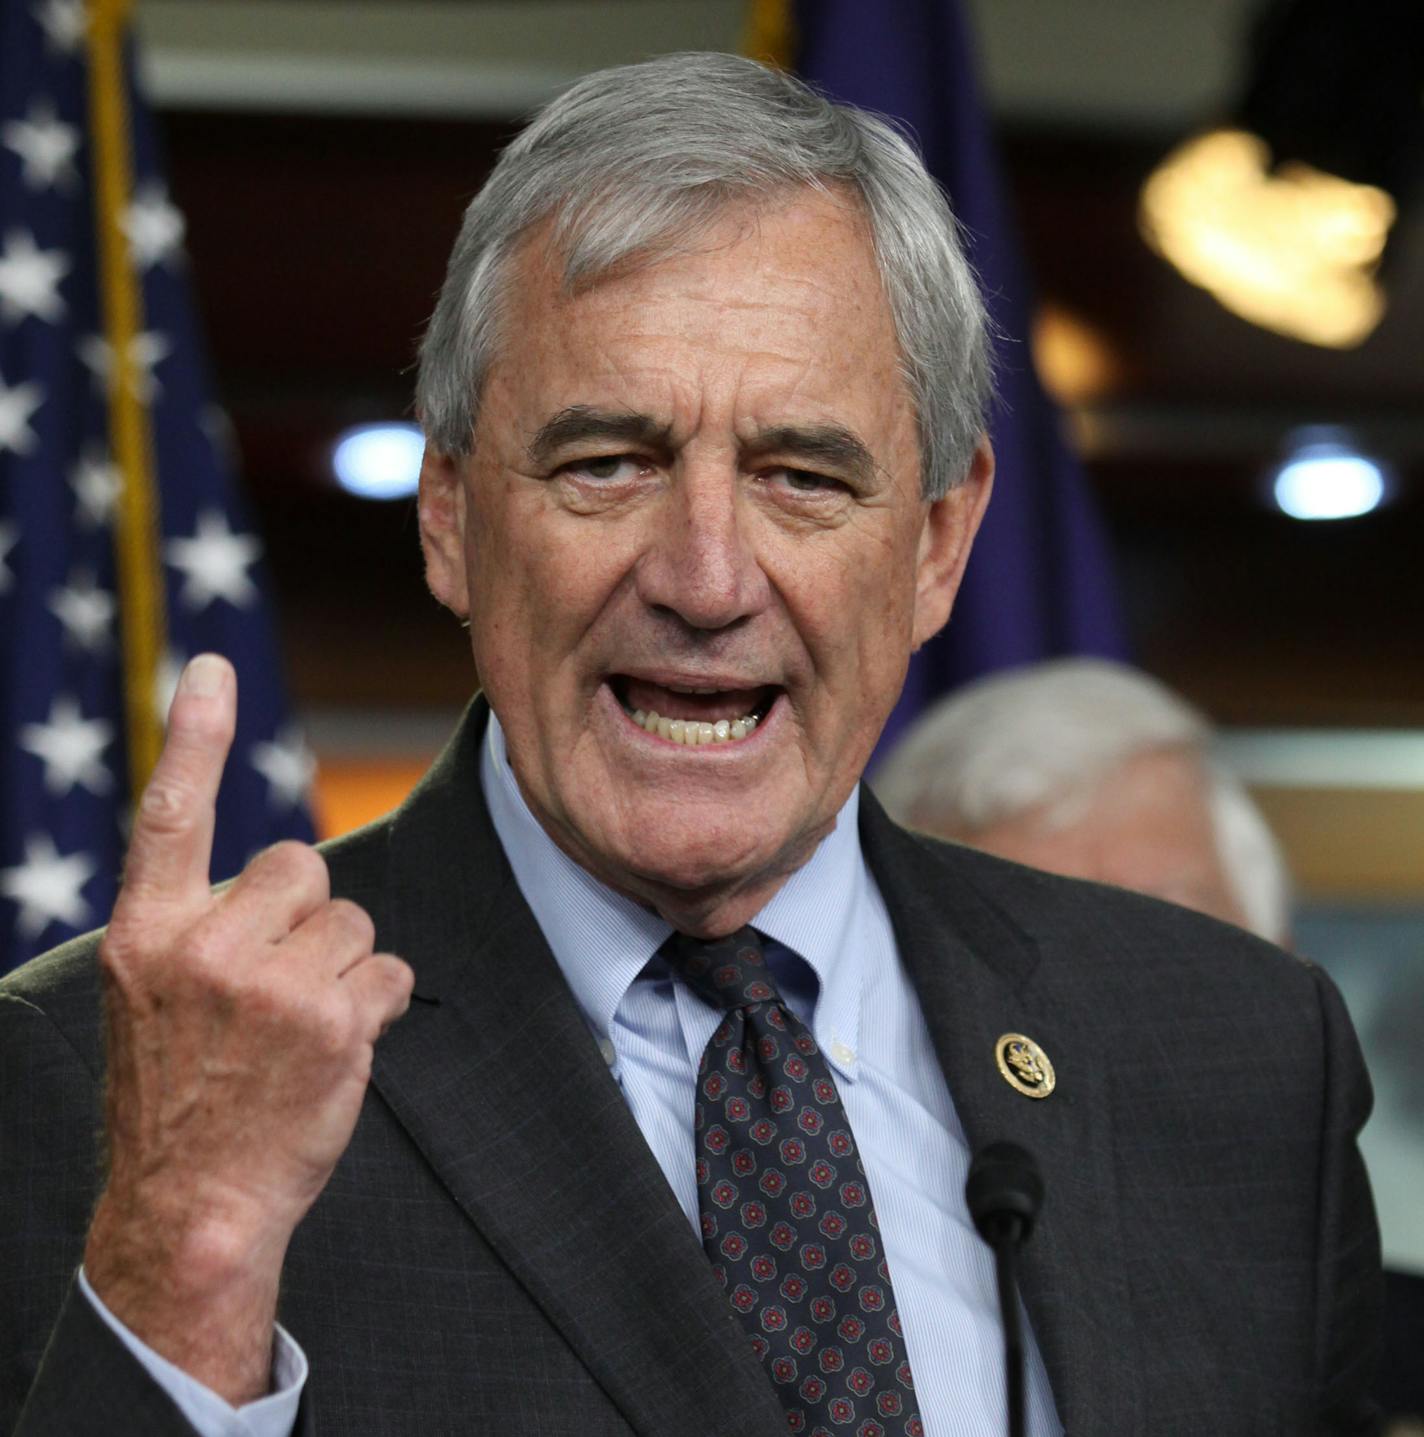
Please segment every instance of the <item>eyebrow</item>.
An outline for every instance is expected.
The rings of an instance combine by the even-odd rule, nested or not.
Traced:
[[[671,424],[647,414],[630,411],[610,411],[577,404],[561,410],[540,426],[527,446],[530,459],[535,466],[547,465],[563,448],[591,441],[627,443],[665,452],[672,448]],[[869,484],[878,468],[867,446],[849,427],[833,424],[781,425],[760,429],[742,447],[745,454],[756,456],[774,453],[838,470],[860,484]]]
[[[528,445],[528,456],[537,467],[547,464],[565,447],[593,440],[622,442],[662,450],[670,449],[671,426],[648,415],[634,412],[607,411],[577,404],[563,410],[542,424]]]
[[[759,430],[744,450],[751,454],[777,453],[840,471],[861,484],[868,484],[873,478],[877,467],[869,448],[852,430],[837,424],[783,425]]]

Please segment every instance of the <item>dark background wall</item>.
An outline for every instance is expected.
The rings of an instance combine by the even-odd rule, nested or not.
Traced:
[[[1418,232],[1400,237],[1391,314],[1361,350],[1340,354],[1275,337],[1227,314],[1149,253],[1136,234],[1135,205],[1140,181],[1173,139],[1017,124],[1002,136],[1007,171],[1042,304],[1089,335],[1097,360],[1069,411],[1118,552],[1130,630],[1142,660],[1229,724],[1424,725],[1419,568],[1424,514],[1424,288]],[[347,423],[409,415],[414,349],[464,203],[478,186],[513,122],[179,110],[164,114],[175,198],[188,217],[188,245],[222,398],[228,407],[277,591],[294,687],[307,703],[455,703],[470,684],[462,643],[422,596],[411,506],[355,501],[330,482],[330,440]],[[1298,422],[1354,422],[1398,468],[1396,501],[1376,514],[1345,523],[1299,524],[1268,505],[1264,475],[1286,433]]]

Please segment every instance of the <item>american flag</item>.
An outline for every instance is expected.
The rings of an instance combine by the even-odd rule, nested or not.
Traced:
[[[239,727],[219,801],[213,879],[236,873],[255,850],[282,837],[312,837],[306,802],[314,762],[286,712],[256,539],[237,496],[224,413],[212,403],[185,271],[182,219],[163,184],[154,126],[136,91],[125,0],[0,0],[0,741],[0,972],[106,919],[116,893],[129,815],[182,662],[203,649],[225,653],[240,675]]]

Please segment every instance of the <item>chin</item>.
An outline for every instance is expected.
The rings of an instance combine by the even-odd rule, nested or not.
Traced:
[[[636,889],[674,891],[691,896],[738,889],[785,868],[784,856],[789,843],[762,825],[749,833],[749,821],[755,816],[757,805],[748,805],[729,817],[724,806],[707,810],[701,805],[685,805],[677,811],[649,817],[629,840],[617,845],[615,862]]]

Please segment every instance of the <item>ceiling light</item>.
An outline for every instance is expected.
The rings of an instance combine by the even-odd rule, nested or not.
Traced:
[[[1379,280],[1393,226],[1419,180],[1418,156],[1424,144],[1424,6],[1417,0],[1372,0],[1357,6],[1334,0],[1259,0],[1254,8],[1244,84],[1228,123],[1195,135],[1172,151],[1143,185],[1139,214],[1143,235],[1154,249],[1231,311],[1264,328],[1318,345],[1341,348],[1357,346],[1373,332],[1385,312],[1386,294]]]
[[[1274,500],[1283,513],[1300,520],[1336,520],[1361,516],[1379,507],[1386,497],[1388,486],[1384,468],[1340,438],[1316,437],[1299,444],[1276,471],[1273,483]]]
[[[424,446],[424,436],[419,426],[409,422],[388,422],[362,425],[349,429],[340,436],[332,451],[332,467],[341,489],[361,498],[387,500],[409,497],[416,493]]]
[[[1060,404],[1072,406],[1090,403],[1107,395],[1122,381],[1122,362],[1108,338],[1081,316],[1057,304],[1045,301],[1034,316],[1032,335],[1033,358],[1043,385]]]
[[[1397,212],[1394,202],[1384,190],[1331,175],[1299,162],[1283,165],[1273,172],[1266,143],[1241,130],[1216,130],[1189,140],[1171,153],[1148,179],[1142,193],[1140,216],[1143,236],[1189,280],[1212,293],[1225,307],[1263,328],[1324,346],[1345,348],[1360,344],[1379,325],[1386,301],[1374,275]]]

